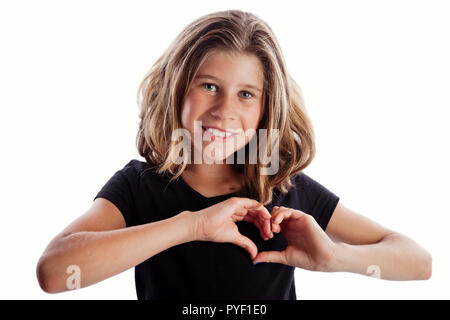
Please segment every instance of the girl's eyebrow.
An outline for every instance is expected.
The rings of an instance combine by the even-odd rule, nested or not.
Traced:
[[[208,74],[200,74],[195,77],[196,79],[201,78],[208,78],[212,79],[216,81],[221,81],[218,78]],[[251,88],[260,92],[262,92],[262,90],[255,86],[250,84],[239,84],[239,86],[241,86]]]

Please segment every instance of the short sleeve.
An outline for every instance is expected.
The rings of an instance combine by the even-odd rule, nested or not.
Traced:
[[[313,216],[322,229],[325,230],[338,203],[339,197],[327,188],[309,176],[302,172],[296,176],[296,186],[298,196],[302,198],[300,202],[304,204],[305,212]]]
[[[133,159],[123,168],[115,172],[114,174],[106,183],[97,194],[94,199],[94,200],[99,197],[104,198],[110,201],[119,209],[123,216],[126,223],[126,227],[133,226],[133,218],[135,210],[135,192],[137,184],[137,171],[133,164]]]

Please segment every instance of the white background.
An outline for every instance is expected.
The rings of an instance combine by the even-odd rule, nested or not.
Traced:
[[[136,299],[133,269],[89,287],[56,295],[46,294],[39,288],[35,273],[36,263],[49,241],[68,224],[89,208],[95,195],[111,176],[133,158],[143,160],[136,152],[135,139],[138,125],[137,88],[145,73],[180,31],[193,20],[210,12],[227,9],[239,9],[255,13],[272,27],[281,45],[290,73],[300,85],[317,135],[317,156],[305,172],[338,195],[346,206],[396,231],[411,237],[433,255],[433,274],[431,280],[402,282],[381,280],[350,273],[319,273],[296,269],[296,285],[298,299],[413,299],[450,298],[448,291],[450,264],[448,253],[449,193],[449,161],[450,55],[450,6],[448,1],[241,1],[189,1],[183,2],[155,1],[1,1],[0,6],[0,53],[1,225],[0,242],[1,248],[0,299]]]

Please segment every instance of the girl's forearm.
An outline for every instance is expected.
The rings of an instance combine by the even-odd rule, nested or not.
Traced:
[[[395,233],[386,237],[378,243],[363,245],[350,245],[346,243],[337,243],[334,260],[330,271],[338,272],[341,271],[373,276],[388,280],[425,280],[431,278],[432,263],[432,259],[430,254],[411,239],[403,235]]]
[[[186,211],[168,219],[137,226],[109,231],[87,232],[77,232],[56,240],[50,244],[39,261],[37,268],[37,275],[42,289],[50,293],[54,293],[68,290],[66,282],[70,274],[66,273],[68,267],[73,265],[80,269],[80,287],[88,286],[122,272],[141,263],[151,257],[173,246],[195,240],[193,220],[191,215]]]

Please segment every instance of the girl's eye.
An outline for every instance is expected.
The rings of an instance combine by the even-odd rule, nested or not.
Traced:
[[[215,85],[211,83],[203,83],[202,86],[209,91],[215,92],[216,90],[217,92],[217,88],[216,85]],[[248,95],[242,96],[246,99],[248,99],[252,97],[253,95],[249,92],[245,91],[243,91],[241,92]],[[211,86],[215,88],[215,90],[210,90],[210,88]]]
[[[209,90],[207,86],[217,87],[213,84],[209,83],[205,83],[201,85],[206,88],[208,90]],[[215,91],[217,91],[216,89]]]
[[[241,92],[245,93],[249,95],[245,97],[247,99],[252,97],[252,94],[248,92],[244,91]]]

